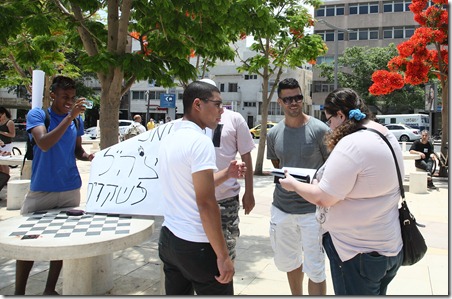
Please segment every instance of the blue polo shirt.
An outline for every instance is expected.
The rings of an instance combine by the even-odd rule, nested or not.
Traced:
[[[30,189],[31,191],[54,192],[60,192],[73,190],[81,187],[81,178],[76,163],[75,150],[76,138],[84,134],[83,120],[78,116],[80,126],[78,129],[73,121],[59,141],[46,152],[44,152],[35,144],[33,151],[34,156],[32,164],[32,171]],[[45,126],[45,112],[40,108],[35,108],[30,110],[27,116],[27,123],[26,127],[30,139],[31,137],[31,129],[37,126]],[[58,125],[68,114],[59,115],[54,112],[48,107],[50,118],[49,132],[58,126]]]

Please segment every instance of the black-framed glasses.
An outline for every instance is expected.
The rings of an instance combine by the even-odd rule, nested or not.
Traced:
[[[329,115],[331,116],[327,118],[325,122],[326,125],[330,126],[331,122],[331,118],[335,116],[333,115]]]
[[[281,99],[284,104],[289,105],[294,101],[297,102],[302,102],[304,98],[303,95],[299,94],[300,95],[286,97],[282,98]]]
[[[205,102],[213,102],[216,107],[220,109],[223,108],[223,102],[221,101],[216,100],[204,99],[200,99],[203,100]]]

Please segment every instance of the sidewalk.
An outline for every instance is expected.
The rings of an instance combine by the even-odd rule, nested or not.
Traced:
[[[425,257],[418,264],[408,267],[401,267],[396,277],[389,286],[388,295],[449,295],[448,210],[448,178],[434,178],[434,182],[438,189],[424,194],[406,193],[406,199],[412,212],[420,223],[426,224],[426,228],[421,229],[429,248]],[[240,226],[241,234],[237,246],[236,273],[234,279],[235,295],[290,295],[290,291],[285,273],[278,271],[274,265],[268,230],[273,190],[273,176],[254,176],[254,193],[257,204],[249,216],[240,211]],[[163,217],[156,217],[155,231],[150,240],[138,246],[114,253],[114,287],[107,295],[160,295],[160,261],[158,257],[158,237]],[[0,257],[0,295],[14,295],[15,261]],[[42,295],[48,272],[48,262],[36,262],[27,285],[27,295]],[[0,226],[2,220],[19,215],[19,211],[6,211],[6,190],[1,190],[0,195]],[[78,161],[79,169],[84,183],[82,187],[82,206],[86,195],[86,183],[89,177],[90,162]],[[334,295],[327,257],[327,295]],[[264,159],[264,171],[272,168],[271,163]],[[19,175],[18,168],[11,170],[12,180]],[[90,144],[84,144],[85,151],[90,152]],[[57,291],[61,293],[62,274],[60,280]],[[307,278],[303,288],[307,293]],[[253,160],[257,154],[257,148],[253,152]]]

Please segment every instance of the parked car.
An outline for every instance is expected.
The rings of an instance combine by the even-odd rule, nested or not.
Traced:
[[[124,120],[120,119],[122,120],[118,120],[119,124],[119,131],[118,129],[121,142],[123,140],[123,136],[128,126],[134,122],[131,120]],[[91,139],[95,139],[100,137],[98,133],[97,132],[97,127],[91,127],[85,130],[85,134],[90,136]]]
[[[250,133],[253,139],[255,138],[259,138],[260,137],[261,125],[261,124],[258,125],[250,129]],[[267,131],[272,128],[272,127],[276,125],[276,123],[271,122],[267,122]]]
[[[421,138],[420,131],[417,129],[412,128],[406,125],[400,124],[388,124],[386,125],[385,125],[395,136],[398,140],[404,142],[413,141],[417,140]]]

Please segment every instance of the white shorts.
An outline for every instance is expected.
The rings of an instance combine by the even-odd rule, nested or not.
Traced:
[[[326,279],[325,268],[325,255],[321,241],[321,226],[317,221],[314,213],[302,214],[288,214],[271,205],[270,237],[271,243],[274,253],[274,261],[277,268],[281,271],[286,272],[290,272],[298,268],[303,264],[303,272],[306,273],[310,280],[316,283],[322,282]]]

